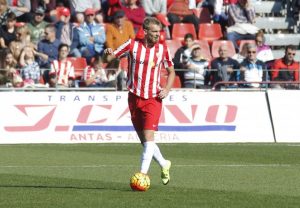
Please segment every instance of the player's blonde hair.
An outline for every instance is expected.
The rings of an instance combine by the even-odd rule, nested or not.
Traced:
[[[143,25],[143,29],[145,30],[149,30],[150,25],[152,24],[160,26],[160,28],[162,27],[161,23],[157,18],[153,17],[148,17],[144,19]]]

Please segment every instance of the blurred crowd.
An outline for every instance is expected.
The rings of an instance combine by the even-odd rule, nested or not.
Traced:
[[[57,88],[86,87],[114,88],[118,90],[124,90],[128,64],[126,57],[118,60],[108,57],[103,57],[103,50],[108,47],[114,50],[130,38],[142,38],[143,34],[142,25],[145,16],[154,16],[162,22],[161,43],[169,45],[167,41],[173,39],[173,25],[180,23],[193,25],[195,34],[184,31],[184,36],[180,40],[181,46],[173,50],[176,73],[180,80],[180,87],[208,89],[214,87],[216,83],[223,82],[215,88],[228,87],[263,87],[267,85],[276,88],[300,88],[292,81],[299,81],[299,63],[294,58],[298,48],[291,45],[286,46],[284,55],[281,59],[275,60],[272,55],[272,49],[265,43],[264,32],[254,26],[256,13],[252,5],[253,0],[132,0],[23,0],[0,0],[0,87],[53,87]],[[197,40],[201,29],[199,25],[205,21],[209,24],[219,24],[223,33],[220,39],[232,42],[234,49],[234,55],[229,53],[230,47],[226,44],[218,45],[216,57],[211,57],[204,53],[202,46]],[[270,85],[263,81],[278,81]],[[242,46],[241,41],[248,41]],[[204,10],[209,12],[203,16]],[[299,6],[296,1],[294,6]],[[211,42],[207,42],[211,48]],[[281,84],[280,81],[288,81]]]

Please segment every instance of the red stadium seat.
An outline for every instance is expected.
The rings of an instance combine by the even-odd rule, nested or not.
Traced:
[[[235,48],[233,43],[231,41],[227,40],[216,40],[212,42],[212,50],[211,48],[212,57],[215,58],[219,57],[219,55],[218,51],[220,46],[222,45],[226,45],[228,48],[228,56],[231,57],[236,54]]]
[[[195,40],[196,43],[200,45],[202,54],[203,57],[208,60],[211,60],[212,58],[210,47],[208,41],[204,40]]]
[[[256,44],[255,40],[240,40],[239,42],[238,40],[239,50],[240,51],[242,51],[243,46],[248,43],[252,44]]]
[[[211,45],[212,41],[221,39],[223,36],[221,25],[217,23],[209,24],[211,23],[201,23],[203,24],[199,24],[199,28],[198,39],[201,40],[207,40]]]
[[[193,24],[189,23],[175,23],[173,24],[172,33],[172,39],[176,39],[183,40],[185,35],[188,33],[190,33],[194,36],[195,40],[197,36],[196,31],[196,30]]]
[[[83,72],[87,65],[86,59],[82,57],[68,57],[67,59],[72,62],[74,68],[75,74],[75,78],[77,79],[81,79],[81,78],[83,74]]]
[[[180,48],[182,45],[182,41],[177,39],[174,39],[170,40],[166,40],[166,43],[170,51],[172,57],[174,57],[175,54],[178,48]]]
[[[178,75],[176,75],[172,88],[181,88],[182,86],[180,79]],[[165,87],[167,83],[167,75],[163,75],[162,73],[161,77],[161,81],[160,83],[162,87]]]

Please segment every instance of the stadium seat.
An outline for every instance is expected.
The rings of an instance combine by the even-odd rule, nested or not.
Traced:
[[[262,29],[265,31],[269,31],[269,33],[274,33],[274,30],[288,30],[292,32],[295,28],[294,29],[295,25],[296,27],[294,18],[290,17],[257,17],[255,20],[255,21],[254,25],[261,29]]]
[[[240,51],[242,51],[243,46],[248,43],[252,44],[256,44],[255,40],[240,40],[239,42],[238,40],[239,50]]]
[[[181,88],[182,86],[180,79],[178,75],[176,75],[175,78],[172,88]],[[166,74],[162,74],[161,77],[161,79],[160,83],[162,87],[165,87],[167,83],[167,76]]]
[[[74,68],[75,74],[75,79],[81,79],[81,78],[83,74],[83,72],[87,65],[86,59],[82,57],[68,57],[67,59],[72,62]]]
[[[227,45],[228,49],[228,56],[231,57],[236,54],[235,48],[233,43],[231,41],[227,40],[216,40],[212,42],[212,50],[211,48],[212,57],[215,58],[219,57],[219,55],[218,50],[221,45]]]
[[[276,1],[255,1],[252,5],[254,8],[255,12],[261,16],[268,16],[272,15],[272,16],[276,15],[280,15],[283,11],[284,10],[283,7],[284,7],[283,2],[279,0],[274,0]]]
[[[196,43],[200,45],[203,57],[208,60],[211,60],[212,58],[210,47],[208,41],[204,40],[195,40]]]
[[[270,46],[281,46],[292,45],[299,46],[300,42],[300,34],[265,34],[265,38],[266,42],[265,43]]]
[[[221,39],[223,36],[221,25],[217,23],[209,24],[211,23],[201,23],[203,24],[199,24],[199,28],[198,39],[201,40],[207,40],[211,45],[212,41]]]
[[[178,48],[180,48],[182,45],[182,41],[177,39],[173,39],[169,40],[166,40],[166,43],[170,51],[172,57],[174,58],[176,52]]]
[[[188,33],[190,33],[194,36],[195,40],[197,37],[196,30],[193,24],[189,23],[175,23],[173,24],[172,33],[172,39],[176,39],[183,40],[185,35]]]

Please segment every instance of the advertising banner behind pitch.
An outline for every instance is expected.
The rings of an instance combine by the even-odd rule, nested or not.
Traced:
[[[0,143],[96,143],[119,142],[139,142],[131,123],[127,102],[127,92],[1,92],[0,123]],[[159,130],[155,136],[156,142],[170,142],[174,143],[191,142],[199,143],[231,142],[274,142],[265,95],[263,92],[211,92],[189,91],[172,91],[164,101],[163,111],[160,120]]]
[[[300,91],[296,90],[276,90],[272,91],[269,91],[268,94],[274,127],[276,139],[277,142],[300,142],[300,131],[299,127],[300,115]]]

